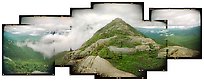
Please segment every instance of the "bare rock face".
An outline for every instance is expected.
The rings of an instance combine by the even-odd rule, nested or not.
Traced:
[[[96,73],[102,76],[109,77],[136,77],[136,76],[130,73],[119,70],[117,68],[113,67],[111,63],[108,61],[98,56],[88,56],[77,65],[77,72],[84,73]]]
[[[119,48],[115,46],[109,46],[108,49],[113,52],[116,53],[122,53],[123,54],[132,53],[136,52],[135,48],[126,48],[128,47],[124,48]]]
[[[108,47],[110,51],[114,52],[115,53],[119,53],[126,54],[131,53],[129,54],[134,53],[138,51],[146,51],[150,50],[150,49],[149,45],[138,45],[136,46],[134,47],[136,48],[126,48],[128,47],[124,48],[119,48],[115,46],[110,46]]]
[[[146,51],[150,50],[150,46],[148,45],[137,45],[139,46],[135,46],[135,50],[140,51]]]
[[[157,43],[153,40],[149,38],[147,38],[140,36],[128,36],[131,38],[131,42],[137,42],[143,44],[154,44]]]
[[[170,57],[194,57],[198,55],[199,53],[199,51],[194,50],[179,46],[169,46],[165,48],[159,50],[158,57],[162,58],[163,57],[167,57],[165,56]]]
[[[134,43],[138,43],[142,45],[151,45],[155,48],[153,49],[158,49],[156,50],[160,49],[160,45],[158,44],[153,40],[149,38],[147,38],[140,36],[129,36],[130,39],[131,37],[131,42]]]

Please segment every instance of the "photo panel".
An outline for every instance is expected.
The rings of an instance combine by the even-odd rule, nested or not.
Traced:
[[[21,17],[20,15],[21,22],[19,23],[24,24],[28,24],[43,28],[45,30],[43,31],[44,35],[39,39],[38,44],[36,47],[39,46],[39,50],[37,51],[42,52],[51,55],[50,57],[54,60],[55,60],[55,66],[57,67],[62,65],[59,65],[57,60],[54,59],[57,59],[59,57],[61,52],[69,51],[70,50],[74,49],[74,46],[78,45],[74,42],[79,41],[81,40],[77,39],[75,39],[77,35],[78,34],[74,33],[76,35],[73,35],[71,36],[73,30],[77,29],[76,28],[72,26],[72,18],[67,15],[62,16],[52,15],[37,15],[39,16],[32,15],[28,15],[26,16],[22,15]],[[42,48],[48,48],[46,49],[40,49]],[[49,42],[51,43],[46,43]]]
[[[202,35],[201,16],[201,8],[161,8],[152,8],[154,9],[150,9],[151,15],[151,19],[154,20],[167,20],[168,22],[166,34],[168,47],[163,49],[164,50],[162,51],[167,50],[166,53],[168,58],[172,58],[191,59],[201,59],[202,57]],[[162,55],[164,54],[159,54]]]
[[[2,38],[3,36],[2,49],[3,53],[2,58],[2,69],[3,75],[54,75],[55,71],[54,70],[54,60],[50,58],[50,55],[39,51],[37,50],[41,49],[47,49],[45,48],[39,48],[40,46],[35,45],[37,44],[41,45],[36,41],[40,40],[40,39],[44,33],[42,32],[45,31],[41,28],[29,25],[11,24],[5,24],[3,25]]]

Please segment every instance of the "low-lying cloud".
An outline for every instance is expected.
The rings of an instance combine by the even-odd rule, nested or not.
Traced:
[[[136,28],[141,27],[152,28],[166,26],[166,24],[162,22],[154,21],[143,21],[142,18],[143,14],[141,5],[129,4],[98,4],[94,6],[94,9],[90,9],[76,10],[73,11],[73,16],[71,17],[23,17],[21,23],[24,24],[31,24],[30,29],[21,29],[18,27],[14,27],[20,31],[21,32],[29,30],[31,32],[29,33],[25,33],[31,36],[39,35],[36,33],[40,33],[35,29],[39,28],[43,30],[42,36],[39,41],[30,41],[23,42],[25,45],[31,48],[36,51],[40,52],[45,55],[43,56],[51,57],[55,54],[56,54],[63,51],[69,50],[70,48],[75,50],[76,49],[80,48],[81,45],[86,41],[92,37],[95,32],[103,27],[114,19],[116,18],[120,18],[122,19],[131,25]],[[67,33],[58,33],[61,32],[64,31]],[[10,30],[15,30],[11,28],[10,28]],[[51,32],[53,33],[48,33]]]

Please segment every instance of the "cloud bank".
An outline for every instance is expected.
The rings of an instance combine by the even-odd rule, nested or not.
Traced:
[[[36,51],[43,53],[44,55],[48,57],[52,57],[53,55],[63,51],[69,50],[70,48],[74,49],[74,50],[79,48],[82,44],[90,38],[92,37],[95,32],[103,27],[114,19],[117,18],[121,18],[125,21],[131,25],[136,28],[142,28],[142,27],[146,28],[165,27],[166,25],[165,23],[156,21],[143,21],[142,18],[143,14],[141,5],[129,4],[96,4],[98,5],[94,5],[94,9],[73,10],[72,15],[73,13],[72,17],[23,17],[21,23],[24,24],[31,24],[31,26],[27,26],[27,28],[13,27],[7,30],[12,30],[12,32],[16,29],[17,32],[22,32],[27,31],[31,33],[26,33],[32,36],[32,34],[34,35],[36,34],[32,32],[38,32],[37,28],[43,30],[43,34],[41,34],[42,36],[40,40],[36,42],[31,41],[23,42],[29,47]],[[61,33],[62,31],[67,33]],[[54,32],[56,34],[51,34]],[[71,26],[71,31],[70,29]]]

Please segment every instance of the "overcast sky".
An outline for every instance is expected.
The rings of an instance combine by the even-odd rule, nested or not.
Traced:
[[[110,4],[106,3],[108,4],[98,4],[94,6],[94,9],[88,9],[76,10],[72,11],[73,16],[71,17],[23,17],[21,23],[24,24],[31,24],[31,26],[24,26],[18,27],[19,26],[8,27],[7,30],[8,31],[16,32],[14,33],[17,34],[24,32],[28,33],[27,34],[32,36],[37,34],[43,31],[64,30],[69,29],[70,26],[72,26],[72,30],[71,31],[70,30],[68,35],[61,35],[57,34],[53,35],[44,35],[37,43],[27,42],[26,42],[31,48],[44,54],[49,57],[53,55],[51,52],[54,48],[56,51],[56,53],[71,49],[77,49],[86,41],[92,37],[95,32],[103,27],[114,19],[116,18],[120,18],[131,25],[136,28],[157,28],[155,27],[165,28],[166,24],[162,22],[154,21],[143,21],[142,18],[143,14],[141,5],[129,4]],[[152,14],[152,19],[156,20],[160,20],[164,19],[165,20],[169,19],[169,25],[174,26],[196,26],[200,24],[199,19],[200,16],[198,11],[192,10],[155,10]],[[51,40],[55,40],[55,43],[50,44],[46,43]]]
[[[30,24],[35,26],[36,27],[46,29],[63,29],[70,28],[68,27],[72,24],[71,23],[70,17],[22,17],[21,23],[24,24]]]
[[[193,27],[200,26],[201,21],[200,20],[200,12],[198,10],[192,9],[159,9],[157,10],[153,10],[152,13],[152,19],[155,20],[168,20],[168,26],[171,27],[186,28],[191,28]]]
[[[72,13],[73,14],[71,18],[61,17],[63,18],[51,17],[23,17],[22,20],[22,24],[28,24],[28,23],[44,25],[48,25],[52,26],[57,24],[58,25],[73,25],[73,27],[79,27],[79,25],[96,25],[97,27],[100,26],[100,28],[101,28],[112,20],[118,17],[119,18],[121,18],[128,23],[134,27],[154,26],[165,26],[165,24],[161,22],[151,21],[153,22],[145,21],[145,23],[142,19],[143,14],[141,5],[133,4],[125,4],[111,3],[106,3],[104,4],[98,4],[94,5],[94,9],[89,9],[73,10]]]

